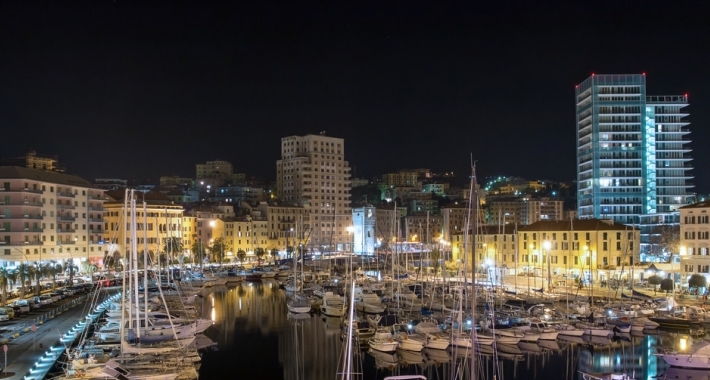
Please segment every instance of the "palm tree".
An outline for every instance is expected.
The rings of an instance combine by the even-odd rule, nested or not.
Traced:
[[[42,287],[41,286],[41,280],[44,276],[42,269],[43,265],[39,263],[38,262],[36,266],[31,266],[31,275],[30,277],[34,279],[36,282],[36,295],[40,295]]]
[[[270,253],[270,255],[272,256],[272,260],[275,264],[275,261],[279,254],[277,249],[272,249]],[[291,249],[293,248],[289,246],[286,250]]]
[[[221,264],[223,260],[224,253],[230,250],[229,242],[221,237],[219,237],[214,239],[211,243],[210,249],[212,250],[213,261],[218,262]]]
[[[0,287],[2,291],[2,304],[5,305],[7,300],[7,294],[8,288],[14,285],[16,279],[16,275],[13,271],[9,270],[5,267],[0,267]]]
[[[17,279],[20,283],[21,288],[20,293],[20,298],[25,298],[25,286],[27,285],[27,281],[30,277],[29,276],[29,269],[31,266],[25,263],[21,263],[16,267],[16,271]]]
[[[52,288],[55,289],[56,287],[56,281],[57,275],[62,273],[62,267],[61,265],[54,262],[52,262],[46,265],[46,272],[45,276],[51,277],[52,279]]]
[[[245,258],[246,260],[247,254],[244,250],[240,249],[237,252],[237,257],[242,265],[243,265]]]
[[[255,255],[257,258],[259,266],[260,265],[263,257],[266,253],[265,249],[263,248],[256,248],[255,251]]]
[[[193,257],[197,256],[196,257],[200,264],[201,266],[203,258],[205,257],[205,253],[204,246],[200,240],[194,242],[191,248],[191,249],[193,253]]]
[[[166,252],[171,259],[170,260],[171,264],[173,262],[172,257],[176,257],[175,256],[183,253],[183,246],[181,238],[176,237],[171,237],[166,239],[164,247],[164,252]]]
[[[78,268],[77,267],[72,260],[67,260],[64,265],[63,270],[66,274],[67,271],[69,273],[69,277],[67,283],[69,285],[73,285],[73,282],[74,276]]]

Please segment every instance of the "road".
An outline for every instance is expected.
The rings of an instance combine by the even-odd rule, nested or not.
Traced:
[[[0,327],[7,350],[5,357],[7,365],[0,377],[8,379],[23,379],[50,348],[55,347],[57,352],[62,351],[61,335],[68,331],[91,312],[94,304],[91,300],[92,293],[75,296],[71,296],[53,304],[31,312],[29,315],[25,315],[18,319],[3,323]],[[101,296],[106,297],[106,291],[101,291]],[[5,360],[1,362],[5,368]],[[33,332],[32,326],[37,329]]]

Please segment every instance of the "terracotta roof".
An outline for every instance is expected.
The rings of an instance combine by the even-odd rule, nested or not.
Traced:
[[[632,226],[616,223],[610,220],[592,219],[576,219],[572,220],[552,221],[539,221],[527,226],[519,227],[518,231],[571,231],[575,230],[580,231],[614,231],[637,230],[639,229]]]
[[[77,176],[60,173],[27,168],[14,166],[0,166],[0,179],[27,179],[63,185],[91,188],[97,188],[92,183]]]

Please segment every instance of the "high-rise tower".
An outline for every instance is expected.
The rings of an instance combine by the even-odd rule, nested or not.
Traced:
[[[669,213],[688,203],[692,167],[689,147],[687,114],[682,111],[688,104],[687,95],[651,96],[646,94],[646,74],[625,75],[592,75],[576,87],[577,177],[578,184],[577,204],[579,218],[604,218],[627,224],[638,224],[642,215]]]
[[[305,207],[309,213],[309,221],[298,234],[302,241],[306,236],[310,248],[318,252],[345,251],[352,251],[352,223],[350,169],[348,162],[344,160],[344,139],[329,137],[322,133],[318,135],[294,136],[281,138],[281,159],[276,162],[277,176],[277,195],[282,201]]]

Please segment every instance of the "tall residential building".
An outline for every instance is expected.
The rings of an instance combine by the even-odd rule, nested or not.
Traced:
[[[209,161],[203,164],[196,164],[196,171],[195,184],[201,187],[208,188],[213,188],[218,186],[222,186],[229,183],[232,179],[233,171],[233,167],[231,163],[227,161],[215,160],[217,161]]]
[[[309,244],[311,249],[318,252],[328,252],[342,250],[351,245],[348,227],[352,227],[350,168],[348,163],[344,158],[344,139],[329,137],[322,133],[318,135],[294,136],[281,138],[281,159],[276,162],[277,178],[277,192],[280,199],[305,208],[310,216],[309,224],[304,226],[310,235]]]
[[[72,260],[80,269],[82,263],[98,264],[104,255],[103,237],[104,209],[104,190],[96,188],[88,181],[76,176],[49,171],[8,166],[0,168],[0,258],[0,265],[5,266],[18,264],[24,261],[39,262]]]
[[[646,74],[625,75],[592,75],[576,87],[577,176],[578,186],[577,206],[579,218],[608,218],[620,223],[638,224],[641,215],[669,213],[688,203],[692,167],[690,162],[687,113],[682,110],[688,105],[687,95],[651,96],[646,94]]]

